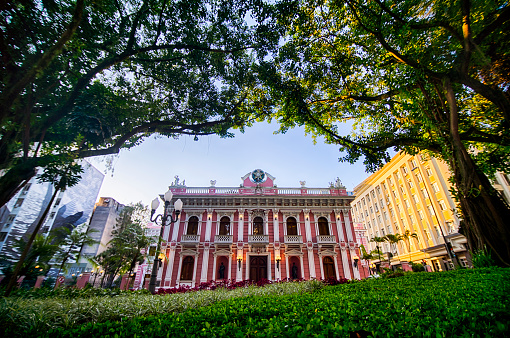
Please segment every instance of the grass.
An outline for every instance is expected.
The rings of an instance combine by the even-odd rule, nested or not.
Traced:
[[[314,281],[299,283],[275,284],[260,288],[252,287],[228,291],[224,290],[206,291],[159,296],[141,295],[110,297],[96,297],[85,299],[48,299],[44,300],[4,299],[0,305],[0,324],[9,336],[76,337],[121,337],[125,336],[156,337],[191,337],[195,336],[214,337],[313,337],[348,336],[354,332],[364,332],[376,337],[499,337],[509,336],[510,323],[510,269],[476,269],[434,273],[411,273],[399,278],[370,280],[334,286],[324,286]]]

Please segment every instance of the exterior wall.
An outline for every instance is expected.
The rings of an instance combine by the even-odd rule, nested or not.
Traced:
[[[53,187],[48,183],[37,183],[37,177],[33,177],[16,196],[3,207],[3,217],[0,223],[0,252],[16,260],[17,254],[11,250],[13,241],[33,232],[54,191]],[[103,180],[104,175],[85,160],[82,164],[84,170],[82,178],[78,184],[58,194],[41,230],[43,234],[62,226],[73,227],[85,223],[89,220]]]
[[[89,233],[90,238],[91,237],[100,243],[89,246],[84,246],[81,251],[80,256],[81,257],[79,265],[72,267],[76,269],[80,268],[81,271],[91,271],[92,267],[85,258],[90,257],[94,257],[107,249],[108,243],[112,238],[112,231],[116,224],[117,218],[124,207],[124,205],[109,197],[100,197],[99,201],[95,205],[94,210],[89,225],[89,229],[93,229],[97,231]]]
[[[165,232],[163,249],[167,258],[158,271],[158,279],[160,287],[172,287],[180,285],[196,286],[200,283],[220,279],[220,265],[225,266],[224,279],[240,280],[255,280],[261,276],[273,281],[292,278],[292,265],[298,266],[298,277],[305,279],[322,279],[326,277],[324,260],[327,256],[333,263],[332,267],[328,264],[326,268],[333,272],[332,278],[360,279],[366,276],[353,266],[353,257],[359,254],[359,244],[353,235],[355,231],[350,214],[350,203],[355,197],[343,188],[332,186],[326,189],[292,188],[276,188],[273,177],[266,173],[268,179],[262,184],[248,184],[249,174],[243,177],[243,183],[240,188],[218,188],[214,186],[207,188],[186,187],[174,183],[170,188],[174,194],[173,201],[181,199],[184,205],[178,222],[170,226],[169,231]],[[187,257],[193,257],[194,263],[192,278],[182,279],[183,262]],[[193,216],[199,216],[198,234],[194,235],[187,235],[188,220]],[[290,216],[297,220],[298,236],[287,236],[287,220]],[[319,217],[327,217],[330,235],[319,235],[318,222]],[[230,220],[228,235],[219,235],[220,219],[226,215]],[[257,216],[263,219],[263,235],[254,234],[254,221]]]
[[[447,268],[447,264],[451,266],[445,247],[441,228],[447,240],[452,242],[454,250],[462,264],[468,264],[470,259],[466,246],[466,239],[458,233],[460,221],[455,212],[456,206],[449,191],[451,185],[448,181],[449,171],[446,164],[436,159],[423,155],[412,156],[398,153],[393,159],[377,172],[369,177],[354,189],[357,198],[352,202],[353,216],[356,222],[363,225],[369,239],[376,237],[382,237],[388,234],[402,234],[407,230],[418,235],[418,239],[411,239],[408,243],[402,242],[392,249],[388,243],[380,244],[380,248],[385,255],[382,264],[388,258],[387,253],[393,254],[390,264],[399,265],[410,260],[416,262],[425,262],[432,267],[442,271]],[[369,241],[367,251],[376,249],[376,243]]]

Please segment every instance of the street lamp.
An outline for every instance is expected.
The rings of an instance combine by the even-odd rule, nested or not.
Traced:
[[[355,268],[359,268],[358,267],[359,256],[355,255],[353,258],[353,263],[354,261],[353,265]]]
[[[156,224],[158,224],[158,217],[159,219],[159,223],[161,226],[160,235],[158,239],[157,250],[159,250],[161,243],[161,238],[163,237],[164,227],[170,224],[174,224],[178,219],[183,206],[183,202],[179,198],[174,204],[175,218],[170,214],[168,214],[168,209],[173,196],[173,192],[169,189],[164,195],[164,207],[163,214],[159,214],[153,217],[156,211],[160,204],[158,197],[154,199],[151,204],[151,216],[150,220]],[[149,291],[153,294],[155,293],[158,264],[159,259],[155,258],[153,264],[149,286]]]

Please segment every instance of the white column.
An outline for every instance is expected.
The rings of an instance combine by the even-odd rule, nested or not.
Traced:
[[[165,278],[165,281],[171,282],[173,270],[173,266],[175,258],[175,250],[176,252],[175,246],[171,246],[170,249],[170,251],[168,259],[169,260],[167,266]]]
[[[287,275],[286,277],[288,280],[291,276],[289,272],[289,264],[288,255],[285,255],[286,272]]]
[[[271,266],[272,264],[271,255],[270,251],[267,256],[268,256],[267,262],[268,266],[267,268],[268,270],[268,280],[272,280]]]
[[[217,257],[215,253],[213,260],[213,271],[212,280],[216,281],[216,273],[217,261]]]
[[[238,209],[239,214],[238,227],[238,242],[243,242],[243,238],[244,222],[244,209]]]
[[[340,276],[339,275],[338,267],[337,256],[335,256],[337,255],[333,256],[335,269],[336,277],[336,279],[339,279]]]
[[[316,278],[315,265],[313,252],[313,248],[308,248],[308,259],[310,275],[310,278]]]
[[[340,242],[341,241],[345,241],[345,239],[341,221],[342,213],[339,209],[335,210],[335,216],[337,228],[337,230]]]
[[[280,250],[278,249],[276,249],[275,252],[275,279],[277,280],[281,280],[281,275],[282,263],[283,263],[280,259],[279,268],[276,268],[276,258],[279,257],[280,257],[281,260]]]
[[[232,264],[232,255],[229,255],[228,270],[228,280],[231,280],[231,272],[232,268],[231,270]]]
[[[190,286],[194,287],[196,283],[197,274],[198,258],[199,255],[197,254],[195,255],[194,268],[192,281],[192,285]]]
[[[180,254],[179,261],[178,273],[176,281],[177,286],[179,286],[181,273],[183,257],[182,254]]]
[[[308,209],[303,209],[305,221],[305,228],[306,238],[303,242],[312,241],[312,237],[310,223],[310,210]]]
[[[349,211],[347,210],[343,210],[343,213],[345,225],[348,241],[351,242],[353,241],[353,236],[351,228],[351,225],[349,217]]]
[[[353,267],[354,278],[356,279],[360,279],[359,267],[361,264],[360,260],[358,260],[358,267]],[[351,257],[355,257],[357,255],[355,249],[351,249],[350,254],[351,252]],[[353,263],[352,261],[352,263],[350,262],[352,265]]]
[[[346,249],[341,249],[342,261],[344,273],[345,278],[350,279],[352,279],[351,272],[350,274],[349,262],[347,253]]]
[[[300,270],[301,278],[305,279],[304,278],[304,266],[303,257],[301,254],[300,259],[300,264],[301,272]]]
[[[181,221],[181,217],[179,216],[178,220],[173,224],[168,227],[170,228],[171,226],[172,230],[171,239],[172,242],[176,242],[177,241],[179,229]],[[170,232],[170,229],[169,230]],[[166,233],[166,230],[165,231]]]
[[[204,254],[202,265],[201,273],[201,277],[200,282],[206,282],[208,281],[207,276],[208,270],[209,252],[209,247],[206,247],[205,246],[203,256]]]
[[[273,219],[274,237],[274,242],[278,242],[280,241],[279,230],[279,222],[278,218],[279,210],[277,209],[273,209]]]
[[[322,279],[326,278],[325,277],[324,274],[323,261],[323,257],[319,255],[320,265],[321,280]]]
[[[237,251],[236,264],[236,281],[242,281],[242,265],[241,263],[241,268],[239,268],[239,264],[237,260],[239,258],[243,259],[243,251],[242,249],[238,249]]]
[[[205,237],[205,241],[212,241],[210,240],[211,236],[212,221],[213,213],[213,209],[209,208],[208,210],[207,208],[207,216]]]

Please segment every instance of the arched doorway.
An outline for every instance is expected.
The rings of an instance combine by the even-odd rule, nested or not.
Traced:
[[[194,257],[192,256],[186,256],[183,260],[181,269],[181,273],[180,280],[190,281],[193,279],[194,261]]]
[[[230,221],[229,217],[225,216],[223,216],[220,220],[219,235],[229,235],[230,233]]]
[[[324,278],[336,278],[335,268],[334,264],[334,260],[331,257],[327,256],[329,257],[324,257],[323,262]]]
[[[293,217],[289,217],[287,220],[287,235],[298,235],[297,224],[296,219]]]
[[[190,235],[197,235],[198,233],[198,224],[199,222],[198,217],[194,216],[193,216],[188,219],[187,233],[185,234]]]
[[[253,221],[253,235],[262,235],[264,234],[263,225],[263,221],[262,217],[255,217]]]
[[[267,256],[250,256],[250,280],[257,282],[262,279],[267,279]]]
[[[324,217],[320,217],[318,220],[319,235],[330,235],[328,222],[326,218]]]

